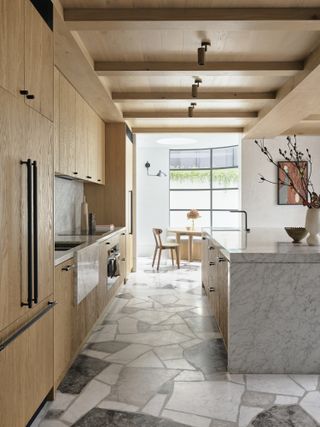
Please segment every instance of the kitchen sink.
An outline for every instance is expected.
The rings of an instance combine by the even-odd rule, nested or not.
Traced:
[[[55,244],[55,251],[66,251],[74,248],[81,245],[84,242],[74,242],[60,241],[56,241]]]

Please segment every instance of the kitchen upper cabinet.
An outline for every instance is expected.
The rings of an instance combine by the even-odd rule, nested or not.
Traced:
[[[74,305],[74,259],[70,259],[65,262],[55,267],[55,288],[54,293],[57,304],[54,309],[54,384],[57,387],[70,365],[76,351],[74,344],[74,326],[76,309]]]
[[[25,89],[29,92],[25,98],[28,105],[52,121],[53,121],[53,83],[54,79],[53,74],[53,32],[30,1],[26,0],[25,3]]]
[[[53,310],[50,310],[40,318],[0,352],[0,376],[1,380],[0,395],[0,404],[1,410],[0,427],[25,427],[43,400],[51,390],[53,385]]]
[[[24,90],[24,28],[25,0],[1,0],[0,3],[0,86],[16,96],[20,96],[20,90]]]
[[[59,103],[60,95],[59,97],[60,85],[60,74],[57,68],[54,67],[54,170],[59,172],[60,168],[60,145],[59,141],[60,127],[60,107]]]
[[[76,92],[73,87],[62,74],[60,74],[59,95],[59,160],[60,170],[56,171],[62,174],[77,177],[76,162]]]
[[[55,140],[55,172],[59,174],[70,176],[75,178],[97,183],[104,184],[105,180],[105,124],[74,88],[68,80],[56,69],[55,73],[55,98],[59,98],[55,102],[58,113],[55,116],[55,129],[58,129],[58,133],[59,137]]]
[[[88,119],[87,112],[88,108],[87,105],[81,96],[76,92],[76,125],[75,160],[76,164],[75,166],[77,177],[81,179],[86,179],[87,173],[87,169],[88,157],[87,153],[88,137]]]

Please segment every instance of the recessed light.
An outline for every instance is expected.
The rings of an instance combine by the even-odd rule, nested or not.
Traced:
[[[162,138],[156,141],[158,143],[164,145],[188,145],[192,144],[197,143],[197,140],[191,138],[175,137],[173,138]]]

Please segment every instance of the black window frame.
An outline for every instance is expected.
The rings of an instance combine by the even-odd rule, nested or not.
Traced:
[[[171,208],[171,192],[173,191],[177,192],[190,191],[210,191],[210,209],[196,209],[200,212],[210,212],[210,227],[213,227],[213,216],[214,212],[213,209],[220,209],[217,207],[213,207],[213,191],[219,191],[238,190],[240,189],[239,185],[236,187],[225,187],[213,188],[213,170],[238,169],[239,171],[239,161],[235,167],[235,149],[239,149],[239,145],[235,144],[233,145],[224,146],[218,147],[209,148],[177,149],[170,149],[169,152],[169,223],[171,228],[171,212],[187,212],[195,207],[185,208],[183,209]],[[171,188],[171,172],[174,171],[195,171],[195,170],[199,171],[203,170],[210,171],[210,184],[209,188],[187,188],[179,189]],[[210,151],[210,168],[171,168],[171,164],[170,162],[171,156],[171,152],[176,152],[179,151]],[[227,149],[228,148],[233,148],[233,166],[213,167],[213,154],[215,150]]]

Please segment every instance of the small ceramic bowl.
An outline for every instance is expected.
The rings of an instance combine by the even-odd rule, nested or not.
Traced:
[[[290,237],[293,239],[293,243],[300,243],[302,239],[304,239],[305,238],[307,234],[307,230],[305,228],[301,227],[285,227],[285,230],[289,236]]]

